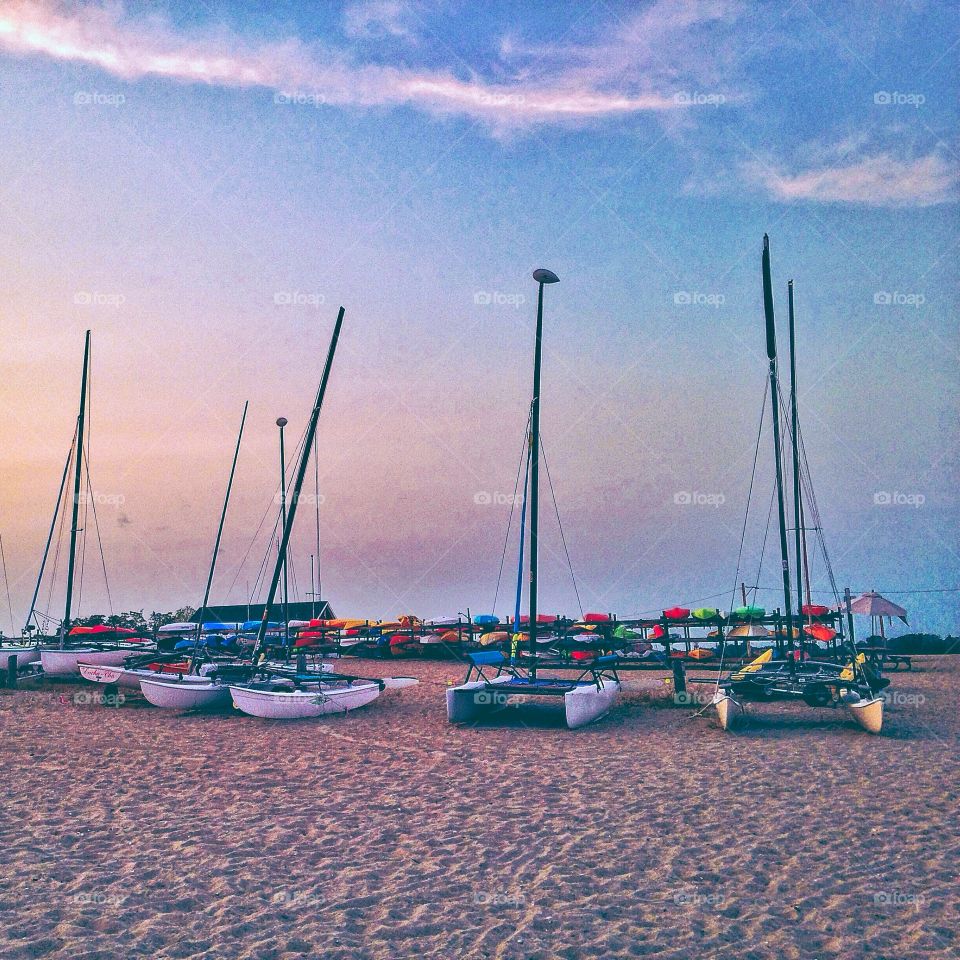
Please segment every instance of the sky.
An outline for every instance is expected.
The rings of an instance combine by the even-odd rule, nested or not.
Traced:
[[[539,605],[550,612],[611,611],[628,618],[679,604],[729,606],[738,580],[759,586],[759,603],[778,605],[777,531],[766,526],[773,480],[769,414],[757,445],[766,374],[760,279],[761,237],[770,234],[781,350],[786,348],[786,280],[795,280],[799,411],[813,489],[837,586],[881,590],[909,609],[911,628],[960,631],[958,531],[957,56],[960,24],[950,3],[793,3],[783,8],[721,0],[591,4],[367,0],[339,4],[5,0],[0,5],[0,344],[0,522],[12,614],[0,593],[0,628],[18,631],[26,616],[77,412],[84,330],[92,330],[90,473],[107,574],[105,581],[89,515],[79,614],[199,605],[244,402],[250,405],[211,601],[245,603],[270,544],[279,474],[276,417],[286,416],[289,460],[306,424],[339,305],[347,312],[318,433],[322,592],[341,616],[437,616],[512,608],[518,521],[507,534],[530,396],[536,296],[531,270],[545,265],[562,278],[545,292],[543,442],[574,581],[545,482]],[[291,547],[296,596],[308,594],[316,508],[304,500]],[[61,616],[65,549],[40,593],[39,609]],[[821,550],[811,550],[814,600],[830,601],[830,580]]]

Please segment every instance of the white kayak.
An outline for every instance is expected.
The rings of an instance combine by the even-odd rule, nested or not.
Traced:
[[[185,677],[181,679],[173,678],[168,675],[167,679],[157,678],[141,678],[140,689],[146,699],[155,706],[163,708],[183,711],[210,708],[229,705],[231,697],[230,688],[224,684],[212,681],[204,677]]]
[[[257,717],[275,719],[300,719],[347,712],[367,705],[380,695],[381,689],[379,684],[366,681],[355,681],[342,684],[316,684],[297,690],[290,684],[288,689],[282,689],[285,685],[271,682],[242,685],[230,685],[229,690],[236,708],[242,712]]]
[[[44,674],[48,676],[61,677],[80,676],[79,663],[94,665],[121,666],[127,657],[135,654],[152,652],[155,648],[154,644],[147,645],[126,644],[122,647],[112,648],[99,648],[83,647],[60,649],[41,649],[41,662]]]
[[[13,644],[0,645],[0,670],[6,670],[10,656],[16,656],[18,670],[29,663],[38,662],[41,658],[39,645]]]

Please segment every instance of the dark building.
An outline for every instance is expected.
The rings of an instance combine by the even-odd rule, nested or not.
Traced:
[[[212,605],[205,608],[202,618],[204,622],[218,621],[226,623],[236,623],[251,620],[260,620],[263,615],[264,604]],[[334,615],[327,601],[319,600],[314,603],[309,601],[299,602],[290,602],[287,607],[289,620],[308,620],[315,618],[333,619]],[[283,620],[283,604],[278,602],[272,606],[272,620]],[[191,622],[199,622],[199,610],[191,618]]]

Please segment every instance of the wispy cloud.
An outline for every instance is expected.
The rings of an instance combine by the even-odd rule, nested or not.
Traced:
[[[262,87],[282,92],[308,91],[332,106],[411,105],[434,113],[461,114],[487,121],[493,127],[632,114],[681,110],[690,105],[676,93],[683,88],[674,71],[669,79],[660,65],[646,71],[642,43],[635,57],[629,54],[631,24],[625,24],[614,47],[619,53],[611,60],[613,48],[583,48],[579,62],[571,67],[570,58],[541,58],[538,70],[523,70],[495,83],[476,75],[464,80],[454,72],[356,63],[346,51],[294,38],[279,43],[255,44],[223,31],[189,35],[179,33],[152,17],[149,22],[127,17],[121,5],[65,7],[50,0],[13,0],[0,11],[0,47],[17,54],[35,54],[93,65],[127,81],[149,76],[231,87]],[[685,28],[707,17],[676,12],[703,8],[712,18],[714,9],[728,6],[721,0],[705,4],[687,0],[662,0],[650,9],[667,11],[658,33]],[[376,22],[383,29],[401,30],[399,4],[381,3],[355,9],[350,28],[360,31]]]
[[[343,17],[343,28],[346,36],[356,39],[377,39],[387,36],[414,42],[417,40],[417,33],[411,21],[411,6],[408,0],[358,0],[345,6]]]
[[[935,151],[923,157],[904,159],[886,152],[790,172],[755,162],[745,165],[748,177],[762,186],[771,197],[784,202],[807,201],[855,204],[879,207],[929,206],[957,199],[960,182],[960,171],[941,154]]]

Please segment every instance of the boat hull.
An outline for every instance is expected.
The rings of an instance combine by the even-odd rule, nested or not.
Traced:
[[[847,702],[846,706],[853,718],[863,729],[872,734],[878,734],[882,731],[884,699],[880,697],[868,699],[864,699],[854,702]]]
[[[182,681],[172,677],[165,679],[159,677],[155,679],[140,679],[141,691],[146,699],[155,706],[166,709],[185,711],[228,706],[231,699],[230,688],[223,684],[214,683],[204,679]]]
[[[11,645],[9,646],[0,646],[0,670],[5,670],[7,666],[9,657],[13,655],[17,656],[17,668],[19,669],[31,663],[40,661],[41,657],[39,647],[35,646],[27,647],[28,646]]]
[[[355,683],[348,686],[297,690],[280,690],[260,689],[244,685],[230,686],[229,690],[235,707],[242,712],[252,716],[270,719],[300,719],[342,713],[365,706],[377,698],[381,691],[377,683]]]
[[[142,652],[150,652],[150,648],[128,645],[122,648],[110,649],[76,648],[41,650],[40,657],[44,675],[58,677],[80,676],[79,662],[99,666],[121,666],[126,657]]]
[[[734,729],[738,724],[743,715],[743,708],[741,704],[727,693],[718,690],[713,699],[712,704],[716,712],[720,726],[725,732]]]
[[[535,690],[528,692],[507,686],[512,679],[508,674],[488,681],[472,681],[446,690],[448,722],[460,723],[477,721],[506,706],[511,696],[536,696]],[[579,729],[605,716],[616,703],[621,689],[620,682],[604,677],[598,684],[584,682],[563,695],[565,725],[570,729]],[[503,685],[503,692],[489,689],[497,685]]]
[[[115,666],[99,664],[92,664],[81,661],[78,665],[80,674],[83,678],[92,682],[116,686],[128,689],[140,690],[141,679],[149,679],[166,680],[170,682],[204,683],[209,682],[206,678],[193,675],[184,675],[173,673],[164,673],[160,671],[143,668],[137,669],[127,669],[121,666]]]

